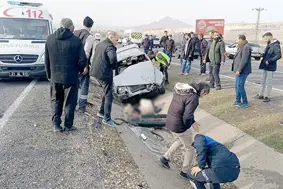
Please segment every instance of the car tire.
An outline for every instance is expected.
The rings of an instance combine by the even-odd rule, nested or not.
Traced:
[[[261,59],[261,57],[254,57],[254,58],[256,61],[260,61]]]

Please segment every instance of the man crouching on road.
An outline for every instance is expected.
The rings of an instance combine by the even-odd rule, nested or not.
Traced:
[[[61,117],[63,109],[65,103],[65,131],[69,131],[76,130],[76,127],[73,126],[75,108],[77,104],[78,90],[78,81],[79,73],[82,73],[87,64],[87,61],[83,45],[80,39],[73,34],[74,28],[73,22],[69,18],[65,18],[61,20],[61,27],[55,33],[50,35],[47,39],[45,49],[45,63],[47,75],[48,80],[51,82],[51,103],[53,114],[52,119],[55,131],[61,132],[64,130],[61,126]]]
[[[172,101],[169,108],[166,121],[166,126],[172,133],[176,140],[169,149],[160,159],[161,162],[164,167],[169,169],[170,167],[169,163],[172,158],[174,154],[180,147],[184,146],[185,150],[185,154],[183,163],[183,167],[180,174],[183,178],[187,178],[187,174],[191,169],[193,165],[194,151],[193,146],[192,148],[193,137],[192,133],[190,129],[192,127],[199,133],[199,125],[194,119],[194,113],[199,104],[199,98],[206,95],[210,93],[210,88],[208,84],[204,82],[199,83],[189,84],[181,83],[177,83],[174,88],[175,92],[174,92]]]
[[[197,159],[198,167],[194,167],[187,175],[189,179],[193,181],[197,189],[206,189],[205,183],[210,183],[210,189],[220,189],[220,183],[226,183],[235,181],[238,177],[240,173],[240,165],[239,160],[235,154],[231,152],[223,145],[209,137],[199,134],[197,134],[194,139],[194,143],[192,145],[196,150]]]
[[[101,105],[100,109],[98,113],[98,117],[103,118],[103,124],[113,127],[117,126],[116,125],[111,118],[111,114],[113,98],[113,70],[117,71],[117,56],[116,52],[117,48],[115,47],[118,43],[119,37],[118,33],[110,31],[107,38],[103,41],[98,44],[95,49],[95,53],[92,61],[90,75],[96,78],[102,87],[103,89],[103,93]]]

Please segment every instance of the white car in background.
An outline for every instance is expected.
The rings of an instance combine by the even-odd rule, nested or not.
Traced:
[[[258,61],[260,60],[264,53],[264,48],[259,45],[255,43],[249,43],[249,44],[252,48],[252,58],[253,58]],[[232,43],[234,44],[228,45],[225,46],[226,50],[226,51],[228,54],[228,58],[233,59],[237,51],[237,47],[238,48],[236,43]]]
[[[141,50],[139,48],[137,44],[132,44],[127,46],[123,47],[117,49],[118,71],[118,75],[114,77],[114,92],[120,101],[124,102],[138,96],[145,95],[158,92],[157,93],[161,94],[165,93],[165,79],[162,73],[154,66],[152,62],[146,54]]]

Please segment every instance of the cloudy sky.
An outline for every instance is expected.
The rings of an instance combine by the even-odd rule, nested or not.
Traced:
[[[196,18],[224,18],[227,23],[250,22],[249,23],[255,22],[257,15],[256,11],[252,11],[253,8],[259,7],[263,7],[267,9],[267,11],[263,11],[261,18],[262,22],[272,22],[283,21],[283,0],[214,0],[210,1],[206,0],[125,0],[34,0],[34,2],[42,2],[54,17],[56,23],[63,17],[69,17],[78,25],[86,15],[91,16],[95,21],[95,22],[101,25],[114,26],[131,26],[147,24],[153,21],[159,20],[166,16],[181,20],[182,21],[194,25]],[[1,4],[6,0],[0,0]]]

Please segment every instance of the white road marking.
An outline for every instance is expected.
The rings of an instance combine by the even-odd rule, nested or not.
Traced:
[[[220,76],[234,80],[235,80],[235,78],[230,76],[225,76],[227,75],[220,74]],[[246,83],[247,83],[258,86],[259,88],[261,85],[254,82],[246,81]],[[279,92],[282,92],[283,94],[283,90],[282,89],[274,88],[274,87],[271,89]],[[180,63],[178,63],[172,62],[171,64],[179,66],[181,66]],[[197,70],[201,70],[192,66],[191,69]],[[283,72],[281,72],[275,71],[278,73],[283,73]],[[208,71],[205,73],[210,73]]]
[[[3,116],[0,120],[0,129],[2,129],[13,115],[15,112],[19,107],[25,98],[35,85],[37,81],[38,80],[33,80],[24,90],[18,97],[14,102],[5,112]]]

